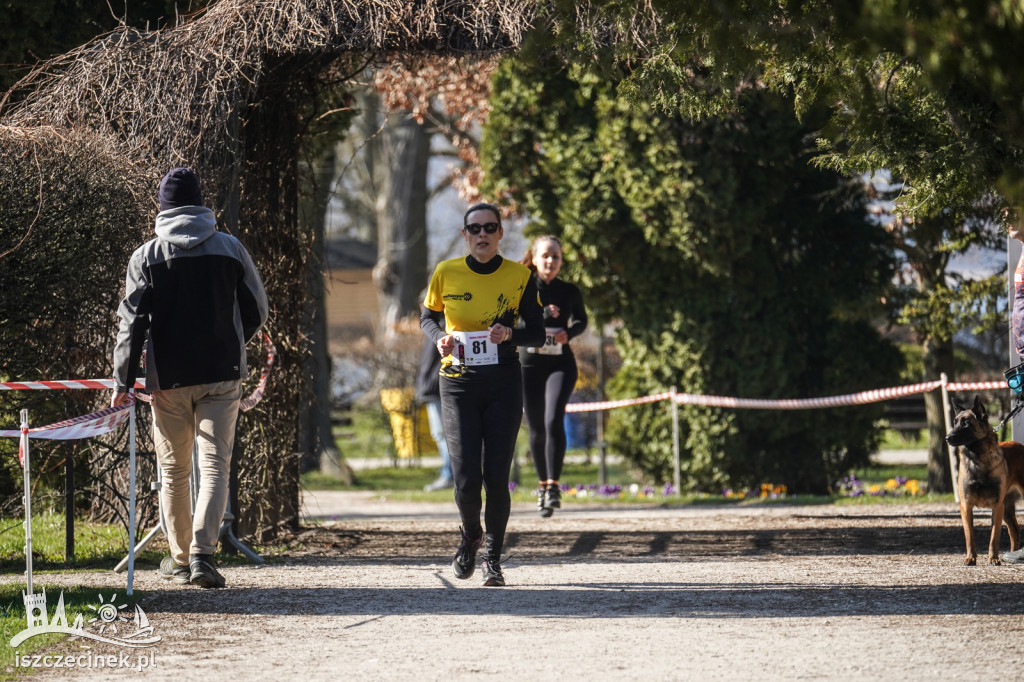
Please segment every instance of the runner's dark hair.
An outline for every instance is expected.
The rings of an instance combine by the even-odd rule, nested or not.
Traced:
[[[496,205],[485,202],[480,202],[469,207],[464,215],[464,227],[467,223],[466,222],[468,215],[477,210],[488,210],[494,213],[497,219],[499,226],[501,226],[501,211]]]

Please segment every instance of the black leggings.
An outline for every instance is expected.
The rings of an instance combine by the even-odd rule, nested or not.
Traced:
[[[578,374],[575,357],[565,356],[557,362],[522,366],[525,413],[529,430],[530,449],[539,481],[560,480],[566,448],[566,435],[564,425],[565,408],[574,389]]]
[[[495,535],[496,551],[500,553],[510,512],[509,478],[518,432],[522,419],[522,388],[519,363],[478,368],[470,375],[459,377],[440,376],[440,393],[445,434],[449,450],[455,485],[455,498],[465,533],[471,537],[479,537],[481,533],[480,513],[483,506],[481,488],[486,489],[487,503],[484,518],[487,533]]]

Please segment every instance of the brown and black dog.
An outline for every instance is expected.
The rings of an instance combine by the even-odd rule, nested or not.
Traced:
[[[953,425],[945,440],[951,445],[959,447],[958,479],[961,517],[966,541],[966,565],[976,565],[977,551],[973,529],[973,507],[992,508],[992,527],[989,546],[989,564],[1000,565],[999,548],[1002,524],[1006,524],[1009,532],[1011,551],[1017,550],[1020,545],[1020,527],[1015,515],[1015,501],[1024,494],[1024,445],[1015,441],[998,442],[996,433],[989,423],[987,412],[977,395],[972,405],[965,408],[951,398]]]

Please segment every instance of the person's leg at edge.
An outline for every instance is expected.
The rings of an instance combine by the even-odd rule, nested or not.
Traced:
[[[447,484],[454,480],[445,431],[440,398],[434,400],[430,400],[425,403],[430,433],[437,447],[441,460],[438,483]]]
[[[548,475],[547,460],[545,456],[546,431],[544,426],[546,369],[540,366],[523,366],[521,370],[523,387],[523,398],[524,412],[528,428],[530,453],[538,478],[538,513],[544,518],[550,517],[553,512],[552,508],[546,505],[546,495]]]
[[[548,377],[545,389],[545,399],[546,409],[544,418],[547,437],[545,454],[550,480],[556,484],[560,480],[564,464],[567,442],[565,427],[565,413],[568,402],[575,387],[578,373],[575,363],[573,362],[558,371],[554,372]]]
[[[461,522],[461,540],[452,565],[454,575],[460,579],[468,579],[475,571],[476,554],[483,541],[483,531],[480,520],[482,505],[482,439],[480,407],[481,400],[477,388],[469,380],[462,378],[441,377],[441,395],[442,413],[455,486],[454,495]]]
[[[180,566],[189,566],[189,550],[193,540],[193,529],[190,493],[191,460],[195,433],[195,419],[191,394],[187,387],[153,392],[152,410],[154,429],[153,438],[158,464],[161,470],[161,483],[159,497],[167,532],[171,557]]]
[[[1015,285],[1013,307],[1011,315],[1011,331],[1014,347],[1020,359],[1024,360],[1024,286]],[[1001,555],[1002,562],[1013,564],[1024,563],[1024,546],[1015,551],[1006,552]]]
[[[490,394],[484,411],[483,446],[483,478],[487,496],[486,508],[484,512],[485,524],[484,572],[485,585],[504,586],[505,582],[500,563],[511,506],[509,483],[510,470],[523,409],[523,396],[522,382],[513,380],[518,378],[518,367],[516,373],[511,377],[499,378],[490,384]]]
[[[241,394],[241,386],[238,380],[205,385],[202,396],[197,396],[196,411],[198,449],[198,465],[200,476],[193,523],[194,539],[190,549],[190,554],[211,555],[216,552],[220,528],[228,502],[230,467]]]
[[[234,380],[195,387],[197,430],[197,464],[199,476],[193,522],[194,539],[190,549],[190,583],[203,588],[224,588],[225,580],[217,569],[214,556],[219,538],[219,531],[228,502],[230,465],[241,392],[241,381]]]

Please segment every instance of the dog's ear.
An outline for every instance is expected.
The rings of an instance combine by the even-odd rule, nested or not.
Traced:
[[[949,399],[951,407],[951,416],[955,419],[956,414],[957,414],[965,409],[964,406],[959,403],[955,396],[951,395],[950,394]]]
[[[976,395],[971,409],[979,421],[987,424],[988,418],[987,411],[979,396]]]

